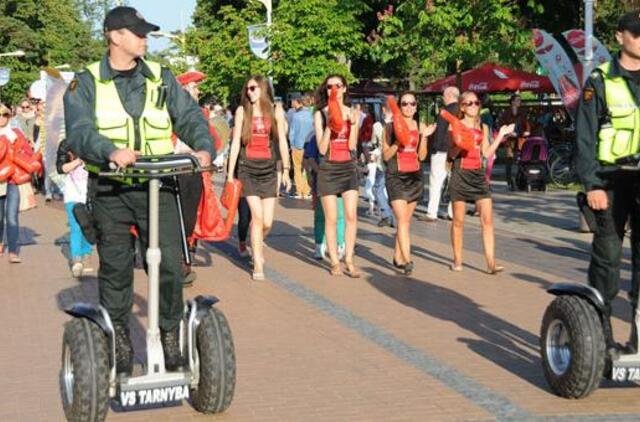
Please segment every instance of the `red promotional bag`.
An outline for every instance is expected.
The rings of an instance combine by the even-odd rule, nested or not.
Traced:
[[[8,181],[13,175],[15,171],[15,167],[13,163],[13,151],[11,147],[8,147],[8,142],[0,140],[0,145],[6,145],[4,156],[0,161],[0,183]]]
[[[329,95],[328,102],[328,114],[329,126],[332,131],[336,132],[340,132],[345,124],[342,112],[342,110],[337,98],[337,88],[333,86]]]
[[[221,199],[221,203],[227,210],[227,216],[223,218],[219,208],[217,196],[213,188],[209,173],[202,173],[203,181],[203,191],[197,213],[197,217],[196,224],[189,243],[196,239],[215,242],[219,242],[224,241],[229,238],[233,225],[242,188],[240,181],[236,180],[226,183]]]
[[[393,126],[395,137],[402,146],[406,146],[410,144],[410,131],[407,123],[403,117],[396,101],[393,96],[388,96],[388,103],[389,107],[392,112],[393,116]]]
[[[442,118],[449,122],[451,129],[452,139],[455,145],[462,150],[469,151],[475,148],[475,144],[474,135],[471,129],[465,126],[461,121],[443,108],[440,112]]]

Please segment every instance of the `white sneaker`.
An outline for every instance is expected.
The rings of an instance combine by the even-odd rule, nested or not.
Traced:
[[[338,252],[338,260],[340,261],[344,259],[345,255],[345,244],[342,244],[338,246],[337,254]]]
[[[326,245],[324,243],[322,244],[316,244],[315,247],[314,258],[317,260],[321,260],[325,258]]]
[[[79,278],[82,276],[83,270],[83,266],[82,262],[78,261],[76,261],[72,264],[71,268],[72,276],[75,278]]]

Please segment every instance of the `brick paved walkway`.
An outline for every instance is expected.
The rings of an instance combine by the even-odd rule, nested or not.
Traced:
[[[276,224],[266,250],[268,282],[256,284],[249,281],[250,267],[236,254],[235,241],[207,246],[199,249],[196,286],[185,291],[186,298],[205,293],[217,295],[233,329],[238,365],[236,397],[228,412],[212,419],[225,421],[390,420],[640,420],[638,389],[603,386],[585,401],[566,401],[550,394],[542,375],[538,347],[538,332],[542,313],[552,298],[543,290],[555,281],[581,281],[586,275],[588,236],[569,233],[561,237],[578,240],[571,242],[544,236],[540,220],[498,209],[498,257],[508,270],[497,276],[485,275],[477,222],[470,218],[465,233],[465,271],[453,274],[446,268],[450,258],[447,223],[412,223],[416,268],[414,278],[401,277],[390,268],[394,232],[390,229],[379,229],[366,218],[361,219],[356,262],[366,274],[359,280],[329,277],[326,266],[312,259],[311,215],[306,201],[283,200],[278,208]],[[10,265],[4,256],[0,261],[0,278],[5,290],[0,300],[0,315],[6,329],[0,336],[0,367],[4,396],[0,403],[0,421],[62,420],[57,381],[60,359],[62,324],[69,318],[58,308],[76,300],[96,301],[96,278],[88,275],[80,283],[70,278],[64,257],[66,218],[59,204],[43,205],[22,215],[23,265]],[[176,420],[207,419],[185,404],[181,407],[123,414],[110,412],[109,420]],[[143,272],[136,272],[135,315],[146,313],[146,285]],[[628,331],[626,302],[617,300],[614,328],[621,339]],[[534,200],[545,210],[547,222],[554,222],[553,209],[544,205],[544,199],[513,197],[514,207]],[[138,359],[143,355],[143,318],[138,319],[133,328]],[[570,207],[559,201],[555,223],[564,224],[569,221],[563,210]],[[530,219],[537,220],[535,234],[525,230]]]

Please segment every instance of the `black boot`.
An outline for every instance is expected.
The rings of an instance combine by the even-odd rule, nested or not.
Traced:
[[[123,323],[116,322],[114,324],[116,355],[116,370],[117,374],[121,374],[126,376],[130,376],[132,372],[133,360],[133,350],[129,333],[129,327]]]
[[[179,327],[169,331],[161,330],[161,340],[164,352],[165,366],[166,370],[171,371],[182,371],[184,366],[184,360],[180,350],[179,331]]]

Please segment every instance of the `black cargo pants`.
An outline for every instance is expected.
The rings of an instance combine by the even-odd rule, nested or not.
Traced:
[[[597,227],[592,243],[591,260],[588,272],[589,284],[597,289],[603,296],[608,314],[611,315],[611,304],[619,290],[620,271],[622,256],[622,244],[624,239],[626,223],[629,219],[631,230],[632,273],[631,288],[629,295],[631,304],[635,310],[638,303],[638,285],[640,278],[640,173],[634,172],[619,172],[611,177],[607,190],[609,202],[609,206],[607,210],[595,212]]]
[[[98,192],[93,200],[93,211],[98,233],[98,243],[97,248],[100,260],[100,267],[98,272],[100,304],[105,307],[113,321],[128,324],[133,302],[134,238],[129,229],[132,225],[136,227],[140,241],[143,257],[145,257],[148,244],[148,194],[146,185],[139,188],[115,187],[108,192]],[[161,330],[173,330],[179,325],[183,310],[182,279],[182,264],[183,259],[177,208],[173,191],[164,188],[160,190],[159,231],[159,241],[161,252],[159,295],[159,323]]]

